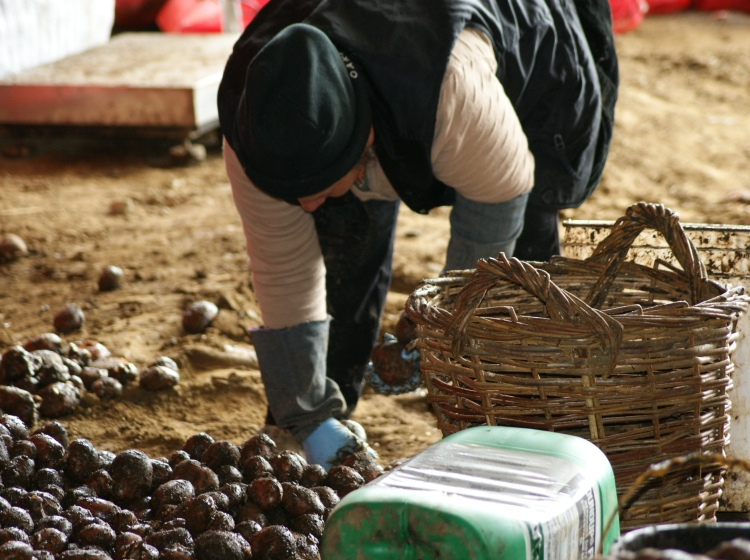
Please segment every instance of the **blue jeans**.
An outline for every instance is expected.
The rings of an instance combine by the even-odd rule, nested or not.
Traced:
[[[346,417],[352,413],[363,388],[363,375],[379,332],[381,318],[392,275],[391,269],[398,202],[369,201],[363,203],[350,193],[344,197],[329,200],[313,213],[327,272],[328,311],[332,318],[328,343],[327,376],[338,384],[346,401]],[[500,251],[512,256],[516,240],[523,228],[527,194],[499,204],[476,203],[457,194],[450,218],[451,238],[447,251],[446,270],[475,268],[477,259],[496,256]]]

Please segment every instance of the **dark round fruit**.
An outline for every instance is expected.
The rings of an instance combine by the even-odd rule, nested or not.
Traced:
[[[0,386],[0,409],[8,414],[16,417],[26,426],[32,426],[38,421],[39,415],[39,406],[31,393],[16,387],[4,386]]]
[[[172,514],[172,518],[179,517],[185,519],[185,527],[194,537],[207,530],[218,509],[214,499],[210,496],[204,494],[191,499],[180,505]]]
[[[396,340],[391,342],[385,342],[375,345],[371,352],[371,360],[375,371],[382,380],[389,385],[396,386],[402,385],[414,375],[414,363],[401,357],[404,349],[404,345]]]
[[[235,525],[235,532],[239,534],[244,538],[249,541],[251,537],[262,530],[261,525],[254,521],[244,521]]]
[[[28,535],[32,533],[34,528],[34,523],[29,513],[22,508],[14,506],[3,516],[3,527],[6,528],[15,527],[21,530]]]
[[[5,350],[0,360],[0,382],[7,384],[27,376],[32,376],[34,373],[35,361],[31,353],[22,347],[17,345]]]
[[[157,391],[169,389],[173,387],[179,383],[180,377],[178,373],[170,368],[163,366],[153,366],[145,369],[140,373],[139,384],[141,388],[152,391]]]
[[[131,449],[122,452],[116,456],[109,470],[114,482],[112,493],[116,501],[129,501],[144,497],[150,493],[153,477],[153,469],[150,458],[141,451]]]
[[[239,464],[240,452],[238,447],[230,442],[225,440],[219,440],[211,444],[205,451],[200,460],[216,473],[222,466],[227,465],[235,467]]]
[[[164,505],[177,505],[181,504],[195,496],[194,486],[188,480],[180,479],[176,479],[164,483],[155,490],[152,495],[152,508],[157,509]]]
[[[69,444],[69,440],[66,428],[58,421],[52,421],[45,424],[33,432],[34,434],[38,434],[42,433],[50,436],[63,446],[66,450]]]
[[[24,455],[12,458],[2,473],[2,480],[5,486],[22,488],[28,490],[32,486],[35,474],[35,467],[34,460]]]
[[[251,501],[259,506],[264,510],[270,510],[280,504],[282,497],[283,491],[281,483],[276,479],[272,477],[262,477],[252,481],[247,487],[247,493],[248,497]]]
[[[0,546],[0,558],[7,560],[34,560],[34,550],[29,544],[18,541],[10,541]]]
[[[259,558],[273,560],[285,558],[293,558],[296,548],[296,540],[293,534],[288,528],[277,525],[273,525],[263,529],[251,537],[250,545],[253,551],[257,551]]]
[[[86,479],[85,484],[94,490],[98,498],[106,499],[110,498],[114,486],[114,482],[109,472],[103,469],[99,469],[93,473]]]
[[[72,534],[73,527],[71,522],[60,515],[50,515],[36,522],[35,529],[38,531],[47,528],[53,528],[63,533],[68,537]]]
[[[407,315],[406,311],[402,311],[394,330],[396,338],[401,344],[406,345],[408,344],[416,338],[416,324]]]
[[[55,333],[45,333],[28,339],[22,344],[23,348],[30,352],[37,350],[51,350],[63,356],[67,355],[68,349],[67,343]]]
[[[364,478],[365,482],[369,482],[382,475],[384,471],[371,456],[364,452],[357,452],[346,457],[342,463],[342,465],[350,467],[356,471]]]
[[[85,321],[85,317],[83,312],[76,304],[67,304],[55,314],[53,321],[53,325],[56,331],[63,334],[70,333],[81,329]]]
[[[336,491],[341,498],[365,484],[364,478],[356,471],[350,467],[342,465],[338,465],[331,468],[328,474],[327,482],[330,487]]]
[[[295,517],[307,514],[321,514],[325,511],[325,507],[319,497],[314,491],[294,483],[284,482],[282,484],[283,494],[281,504],[292,517]]]
[[[29,435],[27,426],[21,418],[10,413],[0,415],[0,422],[10,433],[14,440],[27,439]]]
[[[205,432],[201,432],[194,435],[190,436],[182,447],[182,450],[186,452],[193,459],[200,461],[204,454],[215,440]]]
[[[276,452],[276,443],[266,434],[262,433],[254,436],[249,439],[241,446],[240,450],[241,456],[240,460],[242,465],[249,457],[256,456],[260,456],[267,459],[274,455]]]
[[[130,532],[124,531],[120,531],[116,538],[114,547],[116,555],[119,557],[125,557],[120,555],[121,551],[126,547],[142,542],[143,540],[140,536]]]
[[[195,542],[195,555],[197,560],[213,560],[219,558],[227,560],[243,560],[251,556],[250,547],[249,543],[239,534],[227,531],[207,531],[199,536]]]
[[[68,541],[67,536],[59,530],[52,528],[46,528],[39,530],[31,536],[30,543],[33,548],[37,550],[46,550],[54,554],[59,553],[66,549]]]
[[[152,489],[155,489],[171,479],[172,469],[168,463],[168,462],[160,460],[152,460],[153,479],[152,480]]]
[[[170,455],[169,460],[169,466],[173,468],[178,464],[183,461],[191,458],[191,456],[186,452],[182,450],[177,450]]]
[[[68,477],[77,482],[82,483],[94,472],[103,467],[102,466],[99,452],[96,450],[89,440],[82,438],[78,438],[70,443],[65,468],[65,473]]]
[[[98,280],[98,289],[103,292],[116,290],[122,286],[124,278],[124,275],[122,269],[116,266],[108,265],[101,270]]]
[[[35,459],[37,455],[37,450],[36,445],[32,442],[28,440],[20,440],[13,443],[9,450],[10,459],[21,456],[25,456],[32,459]]]
[[[62,466],[62,462],[65,454],[65,448],[59,442],[49,435],[41,433],[33,435],[27,440],[35,445],[37,452],[35,461],[37,469],[51,468],[52,469],[58,469]]]
[[[122,397],[123,388],[122,384],[116,379],[112,377],[102,377],[91,384],[91,391],[103,400],[110,399],[116,399]]]
[[[317,540],[321,540],[325,526],[325,522],[321,514],[309,513],[296,517],[291,520],[289,528],[293,531],[305,535],[313,535]]]
[[[273,468],[276,478],[281,482],[296,482],[300,480],[303,470],[307,463],[300,455],[291,451],[284,451],[269,458],[269,462]]]
[[[318,464],[309,464],[304,467],[299,483],[299,484],[305,487],[310,488],[324,484],[327,477],[327,472],[323,466]]]
[[[70,379],[70,374],[68,368],[64,363],[61,355],[51,350],[42,349],[31,352],[35,362],[35,374],[38,379],[38,387],[42,388],[56,382],[64,382]]]
[[[242,470],[245,480],[249,482],[263,476],[273,476],[274,473],[273,468],[267,459],[259,455],[247,457],[242,466]]]
[[[17,541],[27,543],[29,543],[29,536],[22,530],[16,527],[9,527],[0,530],[0,545],[4,544],[11,541]]]
[[[96,546],[106,550],[113,548],[116,537],[114,530],[108,525],[104,523],[92,523],[85,526],[79,531],[76,539],[78,544],[84,547],[89,546]]]
[[[82,368],[78,376],[83,382],[86,389],[91,390],[93,383],[100,379],[108,376],[108,371],[103,368],[95,367],[90,365]]]
[[[39,489],[43,489],[46,487],[51,485],[62,486],[64,482],[62,476],[58,470],[50,468],[41,468],[36,472],[35,479],[35,484]]]
[[[203,332],[213,321],[219,312],[218,308],[214,303],[206,301],[193,302],[183,313],[182,318],[182,325],[186,332],[193,334]]]
[[[145,542],[161,551],[174,546],[182,546],[188,549],[193,549],[194,545],[193,539],[189,532],[184,528],[175,528],[173,529],[157,531],[146,537]]]
[[[243,481],[243,477],[241,472],[234,466],[230,465],[224,465],[218,469],[217,474],[221,486],[231,483],[238,483]]]
[[[200,494],[218,489],[219,485],[219,480],[217,475],[212,470],[195,460],[191,459],[180,462],[173,470],[172,479],[183,479],[191,482],[195,489],[196,494]]]
[[[229,514],[222,511],[217,511],[212,518],[207,530],[222,531],[233,531],[235,526],[234,518]]]
[[[179,368],[176,362],[172,359],[166,356],[161,356],[149,365],[151,366],[160,366],[167,367],[179,373]]]
[[[75,411],[80,403],[80,393],[74,386],[67,383],[54,383],[40,390],[37,394],[42,400],[39,410],[42,415],[52,418],[68,415]]]
[[[247,499],[246,489],[246,485],[239,482],[223,484],[218,490],[218,491],[226,496],[228,501],[228,511],[234,511],[245,503]]]
[[[108,524],[114,520],[116,515],[121,511],[121,508],[111,501],[95,497],[82,497],[74,504],[87,510],[95,517],[104,521]]]
[[[319,497],[324,506],[329,510],[336,506],[340,500],[339,496],[335,490],[327,486],[319,486],[311,488]]]
[[[263,527],[267,525],[267,518],[263,510],[258,506],[252,502],[248,502],[239,509],[235,515],[235,519],[239,523],[250,521],[254,522]]]

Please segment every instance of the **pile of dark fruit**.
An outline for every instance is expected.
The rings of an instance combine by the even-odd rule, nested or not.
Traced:
[[[170,358],[162,357],[139,373],[135,365],[123,359],[114,357],[103,344],[90,340],[67,342],[54,333],[45,333],[5,350],[0,357],[0,409],[21,418],[28,426],[36,423],[39,415],[50,418],[62,417],[75,411],[88,391],[101,399],[119,398],[125,386],[136,383],[145,389],[158,390],[172,387],[179,382],[178,366]]]
[[[320,465],[307,464],[302,456],[288,451],[277,452],[275,443],[265,434],[256,435],[240,446],[199,433],[189,438],[182,449],[167,457],[152,459],[138,450],[127,450],[117,454],[97,449],[83,437],[69,442],[66,430],[58,421],[46,423],[31,434],[19,418],[6,414],[0,416],[0,558],[5,560],[26,559],[90,560],[123,559],[152,560],[236,560],[319,559],[319,544],[328,515],[340,498],[381,474],[383,470],[366,453],[352,455],[326,473]]]

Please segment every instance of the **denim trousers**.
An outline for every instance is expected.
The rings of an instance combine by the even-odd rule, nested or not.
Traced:
[[[343,197],[329,199],[313,214],[326,268],[327,306],[331,317],[327,361],[327,376],[338,384],[347,404],[347,417],[354,410],[363,388],[363,377],[372,348],[377,341],[382,313],[390,283],[396,222],[399,206],[399,201],[361,201],[350,193]],[[458,194],[450,215],[451,237],[447,250],[445,270],[475,268],[477,259],[496,256],[500,251],[512,256],[516,240],[522,231],[528,194],[524,194],[506,202],[495,204],[474,202]]]

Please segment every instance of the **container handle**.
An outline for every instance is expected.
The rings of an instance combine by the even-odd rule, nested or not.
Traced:
[[[701,261],[694,245],[687,236],[679,222],[679,215],[661,204],[640,202],[630,206],[624,215],[616,221],[609,235],[598,244],[588,261],[606,264],[606,268],[585,297],[585,301],[593,308],[601,308],[633,242],[644,229],[649,228],[657,230],[665,239],[681,266],[690,286],[690,304],[694,305],[703,300],[704,286],[709,282],[705,266]]]
[[[548,315],[553,322],[571,322],[576,321],[589,326],[599,339],[602,350],[610,353],[611,358],[605,378],[615,370],[616,358],[623,336],[623,327],[616,319],[599,310],[593,308],[577,297],[556,285],[547,272],[515,258],[509,258],[502,252],[496,258],[483,259],[477,262],[477,267],[468,282],[456,296],[453,317],[446,330],[446,334],[452,333],[452,350],[455,356],[459,356],[462,352],[467,339],[467,332],[472,318],[488,291],[505,280],[520,286],[546,306]]]

